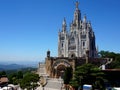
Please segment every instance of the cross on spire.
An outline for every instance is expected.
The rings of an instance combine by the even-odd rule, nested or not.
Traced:
[[[77,2],[76,0],[76,8],[78,8],[79,4],[78,0]]]

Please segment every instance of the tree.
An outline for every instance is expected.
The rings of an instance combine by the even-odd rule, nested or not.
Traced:
[[[69,84],[69,83],[72,78],[73,73],[72,70],[73,72],[72,67],[66,67],[65,72],[63,77],[64,83],[66,86],[66,90],[68,90],[67,87],[68,89],[67,84]]]
[[[76,90],[77,90],[78,87],[80,86],[82,90],[82,86],[85,84],[90,84],[95,86],[96,84],[93,83],[100,80],[104,80],[103,79],[104,72],[103,74],[100,69],[96,66],[91,64],[85,64],[81,66],[79,66],[77,67],[74,73],[74,76],[70,83],[74,88],[76,88]],[[95,87],[98,88],[100,87]],[[99,89],[102,90],[104,89]],[[101,88],[103,88],[102,86]]]
[[[72,67],[68,67],[65,69],[64,78],[63,76],[64,84],[69,84],[69,83],[72,78],[72,73],[73,75],[72,71]]]
[[[17,77],[17,73],[12,73],[8,76],[9,80],[9,84],[10,83],[17,85],[18,84]]]
[[[6,72],[5,71],[1,71],[0,74],[0,76],[6,76]]]
[[[39,75],[38,74],[30,73],[26,73],[21,81],[20,86],[23,90],[24,89],[26,88],[27,90],[31,90],[31,89],[35,90],[35,86],[36,88],[38,86],[37,82],[39,81]]]
[[[23,72],[22,71],[18,71],[17,73],[17,77],[18,79],[22,79],[23,77]]]
[[[113,52],[105,51],[103,51],[103,50],[99,52],[100,56],[103,58],[111,58],[115,59],[115,58],[117,54]]]
[[[109,65],[108,63],[108,68],[115,69],[116,69],[120,68],[120,54],[118,53],[106,51],[100,51],[99,53],[102,58],[112,58],[113,60]]]
[[[17,71],[19,72],[10,73],[12,74],[8,75],[9,81],[9,83],[12,83],[16,85],[20,83],[23,78],[23,72],[21,71]]]

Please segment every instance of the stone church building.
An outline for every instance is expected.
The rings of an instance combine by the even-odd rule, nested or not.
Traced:
[[[65,18],[64,19],[62,25],[62,27],[58,34],[58,57],[54,57],[50,56],[50,51],[47,51],[47,57],[45,59],[45,67],[46,73],[49,77],[56,78],[62,77],[67,66],[68,67],[72,67],[73,71],[74,71],[77,66],[87,63],[92,63],[97,65],[100,66],[107,63],[107,61],[109,60],[105,59],[98,58],[98,52],[96,48],[95,39],[95,35],[91,24],[87,19],[85,15],[82,20],[81,16],[81,12],[78,6],[78,2],[76,2],[76,5],[74,13],[73,21],[71,22],[69,30],[67,30],[67,24]]]
[[[64,19],[62,25],[62,29],[59,33],[58,38],[58,56],[61,57],[85,57],[86,55],[86,50],[89,50],[89,57],[97,57],[97,52],[95,44],[95,37],[94,33],[92,29],[91,23],[89,21],[88,22],[86,17],[85,15],[83,19],[81,19],[81,13],[78,7],[78,2],[76,2],[76,6],[74,14],[74,16],[73,20],[70,25],[70,30],[68,31],[66,27],[67,27],[66,21],[64,17]]]

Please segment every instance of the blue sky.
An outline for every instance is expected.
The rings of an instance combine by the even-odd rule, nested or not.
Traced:
[[[51,56],[57,56],[58,33],[59,29],[61,29],[62,22],[64,17],[66,18],[68,28],[69,30],[69,25],[73,19],[73,16],[75,8],[75,4],[76,0],[0,0],[0,61],[7,62],[31,62],[36,61],[34,62],[42,61],[45,59],[46,55],[46,51],[49,49],[51,52]],[[93,29],[95,33],[96,37],[96,45],[99,46],[99,50],[111,51],[119,53],[120,51],[120,38],[119,40],[120,32],[120,0],[77,0],[80,2],[79,9],[81,10],[82,18],[85,14],[86,15],[88,20],[91,21]]]

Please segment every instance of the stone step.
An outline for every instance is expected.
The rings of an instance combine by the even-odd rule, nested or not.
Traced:
[[[49,79],[48,78],[47,83],[45,87],[46,89],[44,90],[61,90],[62,86],[62,81],[63,83],[62,79]]]

